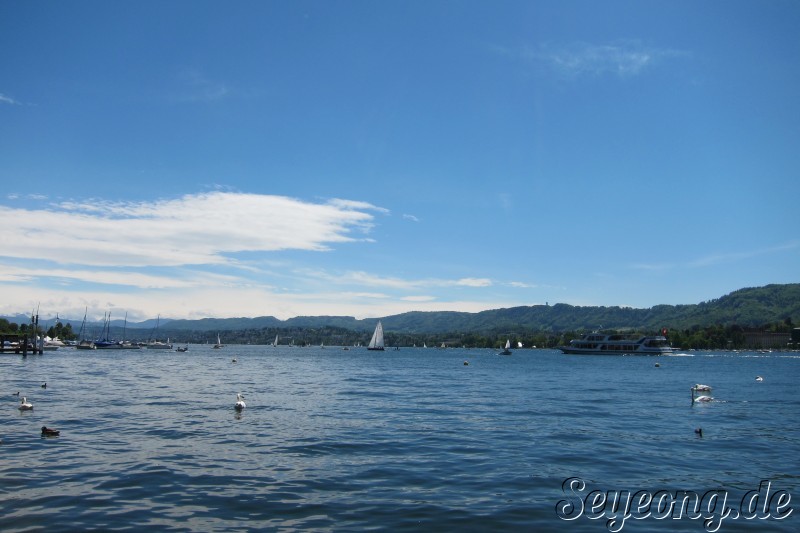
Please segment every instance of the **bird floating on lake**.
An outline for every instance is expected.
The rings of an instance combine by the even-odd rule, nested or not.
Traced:
[[[693,431],[700,437],[704,436],[703,435],[702,428],[697,428]]]
[[[755,380],[758,382],[763,382],[763,377],[761,376],[756,376]]]
[[[714,398],[710,396],[704,395],[699,396],[695,397],[695,393],[697,390],[695,386],[690,389],[692,398],[692,403],[699,402],[709,402],[714,400]]]
[[[235,404],[235,409],[238,411],[242,411],[246,406],[243,395],[241,393],[237,393],[237,400]]]
[[[19,396],[20,392],[18,391],[16,392],[11,395],[18,396]]]
[[[31,410],[33,409],[33,405],[29,402],[28,402],[26,397],[23,397],[19,406],[19,410],[23,411],[27,410]]]
[[[47,384],[46,382],[42,384],[41,387],[41,388],[45,389],[47,388]]]
[[[712,390],[712,387],[708,385],[700,384],[696,384],[693,388],[694,391],[699,392],[707,392]]]
[[[58,436],[60,435],[60,431],[55,429],[49,428],[45,427],[47,426],[42,426],[41,431],[41,433],[43,437],[52,436]]]
[[[237,361],[236,357],[235,359],[234,357],[232,360],[233,363],[236,363]]]

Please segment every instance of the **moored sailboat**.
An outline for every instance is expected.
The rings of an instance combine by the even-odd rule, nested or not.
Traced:
[[[173,345],[169,341],[169,337],[166,342],[156,340],[156,334],[159,328],[160,322],[160,315],[158,315],[157,320],[156,326],[151,334],[151,339],[146,343],[145,347],[148,349],[172,349]]]
[[[110,329],[111,315],[110,311],[108,313],[104,313],[104,319],[102,333],[101,331],[102,338],[98,338],[94,340],[94,345],[96,349],[120,349],[122,346],[120,342],[112,339],[110,339]]]
[[[85,310],[84,318],[78,336],[80,340],[76,347],[78,349],[96,349],[94,342],[86,338],[86,322],[88,310],[88,306]]]

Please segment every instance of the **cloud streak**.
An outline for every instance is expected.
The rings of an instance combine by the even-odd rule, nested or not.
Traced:
[[[8,96],[2,93],[0,93],[0,104],[17,105],[21,105],[20,102],[19,102]]]
[[[671,49],[648,46],[637,40],[627,40],[601,44],[584,42],[560,43],[543,43],[538,45],[513,48],[498,46],[492,47],[496,52],[509,57],[515,57],[534,65],[548,69],[565,78],[572,79],[581,77],[609,75],[621,78],[627,78],[639,75],[658,64],[665,59],[673,57],[688,56],[687,52]]]
[[[382,209],[363,203],[311,203],[288,197],[222,192],[215,192],[147,203],[119,203],[102,201],[66,202],[36,210],[0,206],[0,224],[4,229],[0,242],[0,255],[21,259],[38,259],[63,264],[88,265],[99,267],[132,267],[230,264],[230,255],[242,252],[272,252],[286,250],[327,251],[335,244],[357,241],[372,229],[373,215],[368,211]]]
[[[187,68],[178,73],[177,79],[180,89],[178,100],[188,102],[211,102],[220,100],[230,96],[231,90],[226,83],[210,79],[197,69]]]
[[[34,306],[55,309],[64,316],[79,316],[86,305],[95,312],[123,308],[133,320],[147,318],[157,313],[174,318],[277,315],[280,319],[303,315],[340,314],[342,309],[361,318],[383,316],[414,310],[478,310],[509,305],[508,301],[487,301],[498,296],[486,288],[508,285],[488,278],[466,275],[450,278],[405,278],[356,269],[328,270],[320,266],[304,267],[292,255],[275,256],[275,252],[329,252],[348,243],[370,243],[376,214],[389,214],[389,210],[366,202],[343,199],[310,202],[288,197],[217,191],[149,202],[119,202],[96,200],[50,202],[44,197],[0,207],[0,282],[4,296],[0,312],[12,313]]]
[[[417,290],[425,288],[438,288],[459,287],[482,288],[493,286],[494,282],[489,278],[481,278],[439,279],[435,278],[415,279],[405,279],[387,276],[381,276],[362,271],[349,271],[339,274],[332,274],[318,270],[306,270],[299,272],[304,275],[321,280],[325,282],[344,286],[349,285],[364,286],[395,290]]]
[[[729,253],[713,254],[699,258],[689,263],[689,266],[696,267],[707,267],[722,263],[736,262],[742,260],[769,254],[772,254],[795,249],[800,246],[800,241],[793,241],[781,245],[753,250]]]
[[[721,264],[733,263],[748,259],[797,249],[800,245],[800,241],[791,241],[786,243],[772,247],[734,252],[712,254],[697,258],[685,263],[639,263],[631,265],[632,269],[654,271],[664,271],[679,268],[703,268]]]

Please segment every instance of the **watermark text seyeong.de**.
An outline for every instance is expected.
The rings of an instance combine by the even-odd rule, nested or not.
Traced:
[[[717,532],[725,520],[764,520],[768,519],[781,520],[788,518],[792,513],[790,492],[775,487],[770,480],[762,480],[757,489],[748,491],[740,498],[731,496],[727,490],[721,489],[708,490],[702,494],[691,490],[612,490],[589,489],[581,478],[571,477],[562,482],[562,490],[566,498],[556,504],[556,513],[560,519],[568,521],[584,518],[592,520],[606,520],[606,528],[612,532],[621,532],[627,520],[660,519],[681,519],[702,520],[706,532]]]

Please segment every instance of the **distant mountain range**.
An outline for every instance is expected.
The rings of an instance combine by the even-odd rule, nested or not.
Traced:
[[[679,305],[659,305],[646,309],[611,306],[574,306],[565,304],[526,306],[492,310],[474,313],[460,312],[411,312],[380,318],[385,330],[401,334],[435,334],[456,332],[484,334],[529,331],[559,332],[601,328],[648,330],[657,330],[663,327],[683,329],[718,324],[735,324],[752,327],[789,320],[800,326],[800,283],[794,284],[776,284],[755,288],[744,288],[717,299],[697,304]],[[196,320],[176,320],[160,319],[159,337],[171,337],[184,336],[188,333],[216,332],[271,329],[275,330],[337,328],[359,332],[372,332],[378,318],[360,320],[346,316],[327,316],[299,317],[283,320],[270,316],[252,318],[207,318]],[[137,323],[127,322],[128,338],[141,338],[145,329],[149,334],[157,324],[155,319]],[[112,334],[120,337],[124,321],[115,319],[112,323]],[[11,317],[2,317],[11,322],[29,323],[30,315],[18,315]],[[71,323],[75,332],[80,326],[82,319],[61,319],[62,323]],[[100,328],[101,324],[91,324],[90,330]]]

